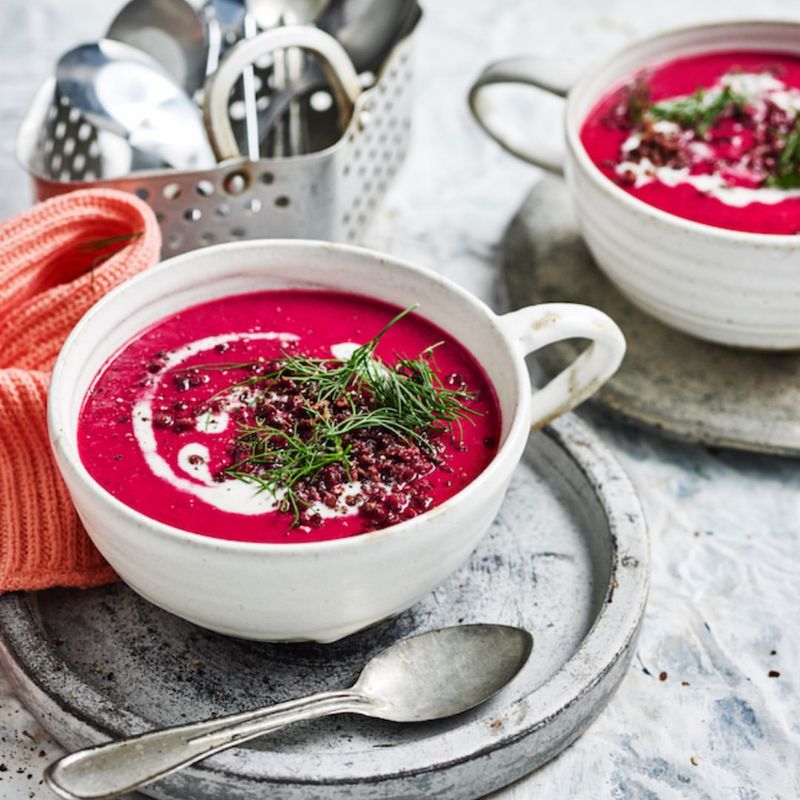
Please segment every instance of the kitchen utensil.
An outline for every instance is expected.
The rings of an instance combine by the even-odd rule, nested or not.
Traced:
[[[377,70],[394,44],[416,25],[421,13],[418,3],[414,0],[341,0],[329,4],[326,10],[318,17],[317,26],[329,33],[341,43],[359,72]]]
[[[191,98],[202,86],[206,77],[209,47],[209,30],[206,22],[187,0],[131,0],[119,12],[110,25],[106,38],[128,44],[148,54],[168,72]]]
[[[412,93],[411,32],[390,53],[375,85],[355,98],[355,107],[346,128],[341,130],[337,113],[313,114],[311,130],[313,141],[327,143],[322,151],[294,159],[230,160],[207,170],[181,171],[162,169],[114,178],[104,170],[108,157],[103,133],[57,96],[53,77],[46,80],[38,90],[20,127],[17,140],[17,158],[33,177],[35,197],[41,199],[88,185],[113,187],[136,193],[153,207],[161,224],[165,254],[174,254],[219,242],[268,237],[304,237],[357,242],[402,163],[409,144]],[[223,115],[229,98],[218,94],[214,101]],[[236,11],[236,5],[214,0],[216,9]],[[339,47],[323,36],[325,53]],[[128,147],[118,137],[109,133],[107,137]],[[116,164],[130,163],[130,153],[125,160],[116,159]],[[224,29],[221,10],[217,16]]]
[[[48,767],[45,774],[48,784],[66,800],[93,800],[112,798],[178,770],[208,756],[293,723],[341,713],[352,713],[397,722],[419,722],[440,719],[462,713],[488,700],[514,678],[527,661],[534,641],[524,629],[500,625],[474,624],[431,631],[399,641],[369,660],[351,689],[324,692],[261,709],[212,720],[184,725],[98,746],[66,756]]]
[[[283,25],[304,25],[312,22],[323,11],[329,0],[247,0],[249,13],[262,31],[268,31]],[[289,105],[289,115],[288,126],[284,126],[283,122],[280,118],[276,118],[271,155],[277,157],[296,155],[304,152],[304,142],[307,138],[302,132],[301,108],[298,102],[292,100]],[[295,47],[288,50],[275,50],[272,54],[273,61],[272,72],[272,90],[279,92],[287,91],[301,76],[303,65],[303,53]],[[260,131],[259,138],[264,140],[264,134]]]
[[[242,88],[245,111],[245,123],[247,155],[251,161],[258,161],[260,154],[260,141],[257,114],[255,76],[252,60],[242,64],[240,71],[242,83]],[[250,41],[258,34],[258,28],[256,18],[253,12],[253,0],[246,0],[246,11],[243,22],[244,41]],[[216,72],[209,79],[213,79]]]
[[[242,36],[244,32],[244,19],[246,12],[244,0],[208,0],[202,6],[206,13],[216,19],[220,27],[222,51],[223,52],[236,43]]]
[[[391,50],[394,43],[407,35],[417,25],[422,13],[416,2],[409,3],[404,0],[391,0],[377,8],[372,8],[370,4],[361,4],[361,14],[355,16],[356,9],[348,2],[330,5],[317,21],[317,26],[329,33],[342,43],[349,55],[357,72],[366,73],[379,68]],[[259,129],[262,140],[272,131],[276,123],[295,102],[327,88],[327,82],[323,73],[317,64],[312,63],[285,89],[272,91],[268,106],[258,114]]]
[[[272,30],[283,24],[281,17],[284,5],[283,0],[245,0],[248,11],[248,17],[253,27],[253,36],[257,30],[266,31]],[[277,91],[285,91],[287,76],[283,49],[275,49],[272,53],[272,71],[271,76],[272,88]],[[281,120],[277,118],[269,156],[280,158],[286,154],[284,148],[284,128]],[[251,136],[256,136],[256,143],[260,140],[260,128],[258,119],[254,116],[251,123],[249,110],[246,117],[247,123],[248,153],[251,149]],[[251,105],[255,116],[255,88],[245,86],[245,103]],[[245,68],[244,75],[253,70],[252,66]]]
[[[242,71],[266,53],[274,54],[295,43],[325,56],[320,62],[327,75],[339,109],[339,125],[342,130],[347,128],[352,117],[356,99],[362,93],[358,78],[346,53],[332,37],[315,28],[304,26],[284,26],[265,32],[252,39],[245,39],[231,49],[217,71],[208,79],[204,109],[204,116],[207,128],[211,131],[215,152],[219,160],[238,157],[240,154],[227,111],[227,105],[222,103],[222,98],[227,98]]]
[[[165,70],[144,52],[121,42],[105,39],[95,43],[82,45],[66,53],[57,63],[56,78],[59,95],[66,100],[69,106],[98,128],[110,131],[126,141],[132,147],[176,169],[206,169],[214,166],[215,160],[196,108],[192,101]]]
[[[288,115],[288,154],[293,156],[308,152],[308,129],[303,107],[299,100],[294,100],[289,104]],[[286,25],[307,25],[313,23],[327,7],[329,0],[284,0],[286,7],[282,14],[282,23]],[[293,88],[301,78],[304,70],[305,60],[303,52],[297,48],[288,48],[285,52],[286,74],[289,87]]]
[[[258,26],[245,0],[209,0],[201,8],[208,22],[210,47],[206,75],[209,76],[215,72],[224,53],[241,39],[254,37],[258,32]],[[240,103],[243,110],[244,135],[240,137],[250,160],[257,160],[260,152],[258,130],[258,112],[256,104],[257,94],[256,88],[257,82],[254,66],[248,65],[243,71],[239,87],[235,95],[231,97],[231,104]]]
[[[223,48],[223,31],[219,18],[213,5],[209,4],[202,7],[200,12],[202,16],[206,29],[207,50],[204,75],[206,77],[213,73],[217,69]],[[194,97],[197,98],[199,93],[195,93]]]

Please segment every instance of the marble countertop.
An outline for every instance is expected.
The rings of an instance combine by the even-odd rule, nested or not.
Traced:
[[[618,456],[642,497],[651,530],[654,566],[650,601],[633,666],[610,705],[580,740],[551,764],[495,795],[498,799],[577,798],[788,800],[800,796],[800,590],[800,464],[793,460],[728,452],[673,442],[608,421],[590,407],[581,411]],[[411,155],[364,242],[436,269],[503,310],[501,235],[539,174],[498,150],[470,119],[465,100],[470,83],[487,61],[523,52],[587,62],[644,32],[692,21],[753,15],[753,3],[744,1],[678,0],[657,4],[618,0],[430,0],[418,41],[415,122]],[[121,2],[98,0],[5,0],[0,6],[0,22],[7,35],[0,57],[0,218],[22,209],[31,202],[28,182],[12,154],[16,130],[31,96],[62,50],[100,35]],[[55,797],[41,784],[42,767],[62,752],[20,704],[0,674],[0,795],[7,800]],[[761,0],[758,17],[781,15],[800,19],[800,4],[779,0]]]

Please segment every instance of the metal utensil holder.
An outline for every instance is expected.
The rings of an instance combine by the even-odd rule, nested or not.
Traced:
[[[96,128],[57,94],[54,77],[41,86],[21,125],[17,140],[17,157],[32,177],[36,200],[87,187],[116,188],[134,193],[153,207],[162,230],[165,255],[173,255],[216,243],[257,238],[308,238],[357,243],[408,151],[412,100],[412,32],[393,48],[371,88],[356,97],[346,128],[336,142],[325,150],[288,158],[268,158],[250,161],[231,151],[232,132],[228,115],[228,81],[220,80],[225,63],[209,81],[206,94],[205,115],[210,140],[221,161],[211,170],[186,172],[167,169],[133,172],[123,177],[103,178],[102,165],[112,138]],[[337,42],[314,28],[294,29],[312,33],[313,47],[302,35],[289,43],[315,53],[329,78],[340,109],[356,76],[351,64],[349,75],[342,75],[341,62],[319,49],[319,33],[344,53]],[[286,30],[263,33],[264,49],[253,48],[254,39],[240,43],[248,53],[245,63],[252,63],[276,47],[286,47]]]

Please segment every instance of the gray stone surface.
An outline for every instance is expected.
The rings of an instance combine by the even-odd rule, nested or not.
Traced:
[[[625,466],[643,500],[652,535],[654,569],[649,604],[633,667],[603,714],[571,748],[554,761],[496,796],[505,800],[543,798],[636,800],[679,799],[789,800],[800,795],[800,733],[797,667],[800,662],[800,466],[790,459],[708,450],[704,447],[673,442],[595,417],[590,407],[584,413]],[[661,4],[624,0],[429,0],[417,48],[417,102],[411,154],[365,243],[430,266],[479,294],[498,310],[502,309],[502,235],[537,178],[537,172],[517,163],[486,139],[468,115],[465,99],[469,85],[487,61],[522,52],[589,60],[646,31],[714,17],[789,15],[800,19],[800,5],[784,0],[730,0],[675,0]],[[25,208],[30,192],[13,158],[13,138],[25,106],[59,51],[100,34],[121,0],[5,0],[0,6],[0,21],[6,34],[0,57],[0,216]],[[53,797],[39,785],[43,763],[58,752],[4,682],[0,682],[0,773],[0,795],[11,800]]]

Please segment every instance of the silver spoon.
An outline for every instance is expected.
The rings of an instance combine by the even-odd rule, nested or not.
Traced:
[[[236,43],[242,35],[246,10],[244,0],[206,0],[191,0],[196,4],[200,2],[200,7],[213,16],[219,23],[221,34],[221,47],[222,53]]]
[[[130,0],[118,13],[110,25],[106,38],[125,43],[138,48],[151,56],[168,71],[191,97],[205,82],[209,45],[209,30],[201,14],[186,0]]]
[[[321,15],[328,5],[329,0],[291,0],[282,15],[282,23],[286,25],[305,25],[312,24]],[[308,130],[301,103],[297,101],[292,101],[289,106],[288,133],[290,155],[301,155],[308,151]],[[290,48],[285,51],[286,70],[289,86],[294,87],[302,77],[305,61],[304,52],[298,48]]]
[[[366,71],[377,71],[394,45],[415,26],[422,13],[416,0],[338,0],[331,3],[317,21],[317,26],[334,36],[344,47],[359,72]]]
[[[216,163],[197,107],[184,91],[162,67],[144,52],[121,42],[105,39],[98,42],[77,47],[63,55],[56,66],[56,79],[59,92],[96,127],[114,133],[127,141],[132,148],[155,157],[170,167],[181,170],[208,169]]]
[[[501,625],[473,624],[435,630],[402,640],[379,653],[365,667],[351,689],[320,693],[268,707],[213,720],[174,727],[94,747],[65,756],[48,767],[44,775],[51,788],[65,800],[107,800],[169,774],[206,757],[292,723],[340,713],[352,713],[398,722],[420,722],[452,716],[481,704],[502,689],[524,667],[533,646],[533,637],[523,629]]]

